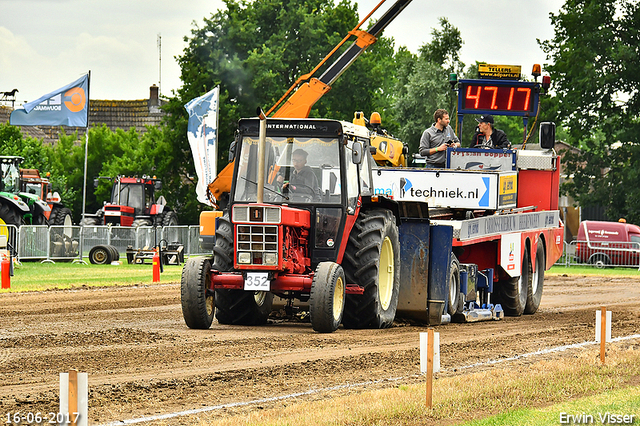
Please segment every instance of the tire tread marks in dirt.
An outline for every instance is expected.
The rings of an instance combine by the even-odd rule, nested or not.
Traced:
[[[348,283],[356,283],[365,288],[363,295],[346,295],[346,300],[343,318],[343,325],[347,328],[386,328],[392,325],[398,303],[399,283],[399,245],[398,232],[393,214],[386,210],[375,210],[365,211],[361,210],[349,237],[343,261],[343,268]],[[379,299],[378,288],[381,249],[383,241],[387,236],[391,239],[394,259],[394,274],[393,293],[390,305],[384,310]]]
[[[256,302],[257,296],[254,292],[220,289],[215,291],[216,311],[216,318],[220,324],[247,325],[265,324],[271,311],[273,297],[272,293],[263,294],[264,298],[260,298],[260,303]],[[233,255],[234,251],[233,234],[233,227],[229,218],[229,214],[225,213],[219,220],[216,232],[216,239],[214,249],[214,262],[212,268],[222,272],[229,271],[233,268]]]
[[[209,290],[211,279],[211,259],[203,257],[189,258],[183,269],[181,279],[181,303],[183,316],[186,324],[189,328],[196,329],[208,329],[211,325],[213,319],[215,303],[214,302],[214,296]]]

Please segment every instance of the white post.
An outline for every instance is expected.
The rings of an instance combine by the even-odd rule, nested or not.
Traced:
[[[425,374],[427,370],[428,340],[428,332],[420,332],[420,360],[421,374]],[[433,372],[436,373],[440,371],[440,360],[439,337],[439,332],[434,332],[434,351]]]
[[[429,328],[427,333],[420,333],[421,372],[426,374],[426,407],[430,409],[433,407],[432,399],[433,379],[433,373],[440,371],[439,340],[439,333],[434,332],[433,328]]]
[[[87,373],[78,373],[77,370],[71,370],[67,373],[60,373],[60,401],[59,410],[56,420],[59,425],[63,426],[88,426],[88,380]]]

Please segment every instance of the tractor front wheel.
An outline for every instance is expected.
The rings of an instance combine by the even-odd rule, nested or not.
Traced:
[[[341,266],[333,262],[321,262],[316,269],[312,283],[309,302],[310,310],[310,318],[313,329],[318,332],[325,333],[330,333],[336,331],[342,320],[344,309],[346,288],[344,271]]]
[[[203,257],[189,258],[183,269],[181,279],[181,299],[182,311],[185,322],[188,327],[194,329],[208,329],[211,325],[213,320],[215,307],[215,297],[214,292],[210,289],[211,283],[211,263],[210,259]]]

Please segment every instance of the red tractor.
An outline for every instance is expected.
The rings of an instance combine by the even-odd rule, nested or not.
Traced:
[[[119,176],[115,178],[101,177],[94,181],[94,187],[98,186],[99,179],[107,179],[113,181],[111,200],[93,215],[85,214],[80,225],[115,225],[131,227],[146,226],[178,226],[178,219],[176,213],[167,207],[165,198],[161,196],[156,199],[155,192],[160,190],[162,185],[160,180],[153,177],[143,176],[142,178]]]

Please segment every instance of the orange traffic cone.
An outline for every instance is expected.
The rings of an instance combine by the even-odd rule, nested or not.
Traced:
[[[1,273],[1,289],[10,289],[10,276],[11,264],[9,258],[3,255],[0,264],[1,270],[0,275]]]
[[[160,282],[160,257],[157,251],[156,251],[152,258],[153,272],[153,282]]]

